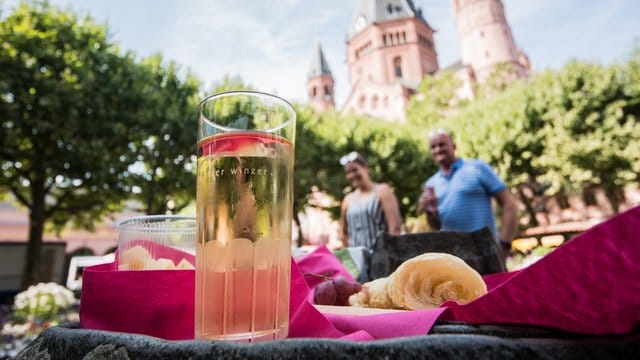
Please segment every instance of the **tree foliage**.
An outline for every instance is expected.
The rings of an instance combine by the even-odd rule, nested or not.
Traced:
[[[7,191],[30,211],[29,239],[23,287],[34,282],[45,225],[59,231],[69,222],[89,229],[100,217],[119,208],[124,200],[136,199],[148,215],[178,210],[194,200],[195,191],[195,163],[198,97],[202,94],[199,82],[191,75],[180,76],[179,66],[157,55],[139,61],[131,52],[124,53],[109,39],[106,27],[68,11],[61,11],[45,2],[23,3],[0,20],[0,162],[0,189]],[[460,81],[453,72],[443,71],[435,77],[427,76],[409,103],[406,125],[331,111],[319,115],[307,107],[298,106],[295,175],[295,213],[304,206],[313,185],[340,201],[349,190],[339,158],[355,149],[367,157],[374,180],[388,183],[395,189],[403,216],[413,215],[422,182],[436,171],[427,145],[427,132],[441,127],[451,131],[457,141],[459,156],[481,158],[491,163],[522,200],[534,224],[537,198],[563,193],[577,193],[590,186],[602,186],[615,210],[621,200],[621,188],[640,179],[640,50],[636,47],[626,62],[609,66],[573,61],[557,71],[545,70],[524,81],[506,82],[500,71],[511,71],[503,66],[482,86],[476,88],[477,99],[467,102],[457,97]],[[213,85],[211,93],[250,88],[237,77],[227,77]]]
[[[69,220],[90,227],[94,218],[114,209],[113,205],[126,194],[118,178],[127,170],[128,162],[120,160],[119,155],[126,152],[130,127],[135,126],[135,111],[140,101],[139,94],[128,91],[139,78],[130,55],[119,56],[117,47],[108,42],[105,28],[97,25],[87,18],[80,20],[73,14],[54,10],[46,2],[30,6],[23,3],[0,24],[0,66],[3,70],[0,74],[0,93],[2,97],[0,110],[3,170],[0,184],[11,191],[17,200],[30,209],[30,228],[24,286],[34,282],[34,271],[39,259],[44,225],[48,219],[59,229]]]
[[[142,61],[139,66],[147,79],[138,91],[144,94],[137,122],[139,131],[129,143],[128,152],[135,156],[133,165],[129,169],[127,180],[133,199],[141,203],[146,214],[163,214],[169,211],[178,212],[195,200],[195,163],[196,135],[198,117],[196,112],[198,100],[199,82],[192,76],[187,74],[183,80],[179,75],[178,66],[174,63],[163,64],[161,56],[157,55]]]
[[[352,151],[358,151],[367,158],[372,178],[376,181],[389,183],[394,189],[399,201],[402,215],[414,214],[421,185],[429,174],[435,172],[435,167],[428,153],[425,133],[410,126],[399,126],[395,123],[389,123],[365,117],[352,115],[343,115],[332,111],[318,115],[309,108],[298,108],[298,129],[296,145],[296,166],[295,173],[296,205],[299,210],[306,202],[306,197],[314,185],[325,191],[336,199],[341,200],[350,189],[344,176],[344,171],[339,162],[340,157]],[[336,206],[332,212],[337,216],[339,210]]]
[[[451,131],[456,139],[459,155],[466,157],[477,157],[489,162],[518,194],[525,205],[535,225],[534,202],[536,196],[581,192],[584,188],[595,185],[603,188],[613,207],[617,211],[623,187],[638,179],[640,127],[637,121],[639,113],[638,72],[638,57],[632,57],[625,65],[603,65],[573,61],[557,71],[545,70],[529,79],[506,84],[496,80],[499,76],[478,89],[479,97],[474,101],[449,110],[447,115],[427,123],[432,128],[442,127]],[[442,108],[436,108],[435,112],[446,113],[448,107],[440,102]],[[409,108],[409,116],[417,118],[412,112],[420,111],[420,107]],[[437,88],[430,88],[429,93],[438,93]],[[446,85],[442,92],[447,93]]]
[[[435,76],[427,75],[419,86],[416,95],[411,98],[407,107],[407,118],[409,124],[418,127],[423,127],[432,128],[437,124],[444,122],[446,118],[450,115],[452,111],[458,104],[463,105],[468,101],[459,99],[456,96],[458,90],[462,84],[453,71],[446,70],[440,72]]]
[[[109,40],[106,27],[95,23],[91,18],[78,18],[73,12],[61,11],[45,2],[20,3],[0,24],[0,117],[2,124],[0,129],[2,170],[0,187],[11,192],[16,200],[29,209],[29,238],[23,282],[24,287],[36,281],[35,274],[41,251],[42,236],[46,223],[59,231],[69,222],[90,229],[98,218],[119,208],[123,200],[135,197],[147,205],[147,212],[161,212],[169,194],[179,201],[188,197],[183,194],[194,192],[194,181],[189,171],[176,171],[172,168],[186,167],[195,151],[195,117],[192,99],[199,86],[190,77],[183,83],[176,78],[174,64],[164,68],[157,57],[138,62],[132,53],[121,53],[117,45]]]

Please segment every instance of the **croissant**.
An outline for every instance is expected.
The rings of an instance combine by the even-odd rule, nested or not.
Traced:
[[[359,293],[352,295],[349,301],[352,306],[357,306],[387,308],[395,308],[411,310],[437,307],[450,299],[462,304],[470,302],[483,295],[487,292],[486,285],[479,274],[458,257],[444,253],[426,253],[403,262],[390,276],[363,285],[363,290]]]
[[[395,308],[388,295],[387,288],[387,284],[388,278],[380,278],[364,284],[360,292],[352,295],[349,299],[349,304],[352,306],[362,307],[385,308]]]

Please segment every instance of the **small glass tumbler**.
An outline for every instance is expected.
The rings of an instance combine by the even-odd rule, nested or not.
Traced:
[[[195,269],[195,234],[196,230],[194,217],[163,215],[156,216],[145,216],[128,219],[118,223],[119,237],[118,254],[117,258],[118,264],[118,270],[156,270]]]

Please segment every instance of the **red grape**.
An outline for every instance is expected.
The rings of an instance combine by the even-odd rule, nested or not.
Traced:
[[[337,297],[336,289],[332,281],[324,281],[314,288],[314,303],[321,305],[335,305]]]
[[[361,285],[350,281],[343,276],[338,274],[332,281],[335,288],[336,294],[336,300],[335,305],[345,306],[348,305],[348,300],[351,295],[360,291],[361,289]]]

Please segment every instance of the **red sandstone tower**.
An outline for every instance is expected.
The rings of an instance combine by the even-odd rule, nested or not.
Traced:
[[[307,88],[309,103],[317,112],[322,112],[335,107],[334,96],[334,80],[322,50],[320,43],[317,43],[313,53],[307,80]]]
[[[347,63],[349,70],[350,94],[342,108],[342,112],[352,112],[392,121],[404,121],[406,117],[406,107],[409,99],[426,75],[433,75],[440,71],[433,38],[433,30],[411,0],[358,0],[356,11],[347,35]],[[452,70],[462,82],[456,96],[461,99],[474,99],[475,83],[484,81],[499,67],[507,71],[501,75],[508,80],[529,76],[531,68],[527,55],[517,47],[506,19],[502,0],[452,0],[460,39],[461,60],[445,68]],[[334,106],[333,88],[334,82],[320,46],[316,46],[307,83],[310,104],[320,112]]]
[[[434,31],[422,16],[421,10],[416,8],[411,0],[359,0],[355,15],[348,34],[347,59],[351,89],[350,95],[344,107],[344,111],[365,114],[389,120],[404,120],[406,106],[409,98],[415,91],[425,75],[435,73],[438,69],[438,61],[433,39]]]
[[[510,64],[511,71],[509,75],[516,77],[527,77],[530,70],[530,64],[526,55],[516,46],[510,27],[507,22],[502,0],[452,0],[453,3],[460,42],[462,64],[470,68],[474,78],[480,82],[484,81],[494,70],[499,64]]]

